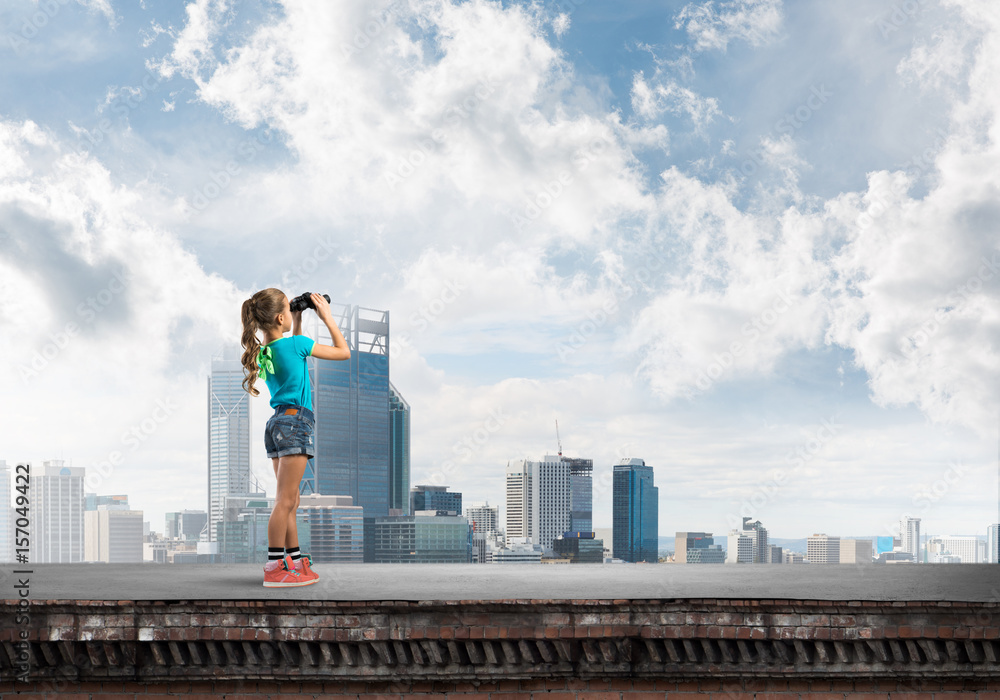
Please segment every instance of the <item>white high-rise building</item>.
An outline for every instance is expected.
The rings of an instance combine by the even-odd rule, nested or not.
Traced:
[[[957,557],[959,563],[981,563],[980,552],[980,540],[973,536],[932,536],[927,543],[928,562],[953,561]]]
[[[465,507],[465,516],[473,527],[475,533],[481,533],[484,535],[497,532],[499,520],[499,506],[489,506],[488,501],[482,504],[473,505]]]
[[[97,510],[85,512],[85,545],[84,560],[90,562],[127,563],[143,562],[143,510],[122,510],[113,506],[102,506]]]
[[[12,506],[11,493],[11,485],[12,479],[11,470],[7,465],[5,460],[0,460],[0,562],[13,562],[13,548],[16,517]]]
[[[728,534],[727,541],[726,563],[736,564],[737,563],[753,563],[754,559],[754,537],[742,531],[732,530]]]
[[[84,559],[84,487],[85,469],[81,467],[67,467],[62,460],[44,461],[40,469],[32,468],[30,488],[31,536],[31,563],[78,563]]]
[[[900,521],[900,529],[901,551],[911,553],[914,562],[921,562],[920,543],[920,518],[914,518],[907,516],[903,516]]]
[[[508,544],[515,538],[530,538],[532,543],[540,545],[545,555],[552,555],[552,541],[569,530],[571,522],[571,463],[557,455],[546,455],[541,461],[517,460],[508,463],[507,472],[506,540]]]
[[[808,562],[815,564],[840,564],[840,538],[827,536],[826,534],[815,534],[807,538],[807,547],[806,558]]]
[[[993,524],[988,527],[986,547],[986,555],[983,560],[987,563],[1000,563],[1000,535],[1000,524]]]
[[[218,522],[222,522],[226,496],[265,496],[251,472],[251,415],[250,396],[243,388],[244,371],[241,362],[242,349],[236,345],[227,345],[220,356],[212,358],[211,375],[207,378],[208,420],[208,535],[210,541],[217,541]]]

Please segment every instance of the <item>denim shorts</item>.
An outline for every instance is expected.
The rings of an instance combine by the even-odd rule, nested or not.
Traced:
[[[267,422],[264,435],[265,449],[269,458],[282,457],[288,455],[304,454],[311,458],[315,456],[314,451],[314,440],[315,418],[313,413],[310,409],[299,406],[281,405],[276,408],[274,413]],[[295,408],[298,412],[292,415],[285,415],[284,411],[289,408]]]

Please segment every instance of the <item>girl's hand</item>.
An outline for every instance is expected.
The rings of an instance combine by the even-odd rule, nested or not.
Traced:
[[[317,314],[321,320],[333,322],[332,312],[328,303],[324,297],[317,293],[311,293],[311,298]]]

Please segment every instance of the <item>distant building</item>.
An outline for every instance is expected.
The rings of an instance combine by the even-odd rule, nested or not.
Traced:
[[[769,545],[768,550],[768,555],[765,563],[781,564],[784,563],[782,547],[774,545]]]
[[[507,541],[506,546],[493,546],[488,549],[485,563],[492,564],[512,565],[523,564],[540,564],[543,554],[541,546],[531,542],[529,538],[515,538]]]
[[[124,494],[112,495],[99,495],[95,493],[85,493],[84,506],[85,511],[95,511],[102,507],[106,510],[131,510],[128,501],[128,496]]]
[[[745,532],[733,529],[728,532],[727,541],[726,563],[733,564],[753,563],[754,549],[754,537]]]
[[[299,519],[309,523],[310,538],[309,547],[306,551],[315,563],[360,563],[364,561],[364,519],[362,507],[353,505],[353,499],[349,496],[309,494],[301,497],[299,505]]]
[[[402,516],[365,517],[364,522],[364,561],[376,563],[467,563],[471,561],[471,530],[468,520],[462,515],[437,515],[435,511],[417,511],[410,515]]]
[[[250,395],[243,389],[244,369],[241,361],[242,351],[238,345],[227,344],[220,355],[212,358],[210,376],[207,377],[208,493],[209,541],[216,541],[218,524],[222,521],[225,499],[229,496],[266,496],[251,472],[251,416]]]
[[[593,531],[584,533],[579,532],[567,533],[553,540],[553,552],[556,557],[569,559],[573,563],[602,563],[604,546],[602,541],[594,538]]]
[[[408,514],[410,482],[410,407],[390,380],[389,384],[390,474],[390,488],[389,509],[401,510],[403,515]]]
[[[465,516],[468,520],[472,531],[472,563],[485,563],[487,550],[491,539],[495,542],[498,536],[499,510],[498,506],[491,507],[488,502],[473,506],[466,506],[465,511]]]
[[[552,542],[564,532],[569,531],[571,523],[572,481],[572,468],[570,460],[558,455],[545,455],[541,461],[520,459],[508,463],[506,470],[507,502],[505,531],[508,546],[513,539],[530,538],[533,543],[540,545],[545,554],[552,554]]]
[[[986,563],[1000,563],[1000,524],[993,524],[988,527],[987,533],[986,552]]]
[[[752,561],[755,563],[767,563],[768,549],[768,533],[766,529],[759,520],[751,523],[749,517],[744,516],[742,519],[743,523],[742,528],[744,533],[752,538]]]
[[[202,532],[207,527],[208,513],[203,510],[183,510],[176,512],[169,512],[165,514],[165,525],[164,536],[168,539],[182,539],[188,541],[198,541]]]
[[[81,467],[67,467],[63,460],[43,461],[42,467],[32,467],[29,495],[32,531],[30,563],[77,563],[84,560],[84,488],[85,469]]]
[[[411,488],[409,496],[409,513],[414,513],[418,511],[432,510],[436,511],[441,515],[462,515],[462,494],[458,492],[447,492],[448,486],[428,485],[418,485]]]
[[[409,408],[402,396],[390,383],[390,311],[331,302],[333,315],[350,349],[350,360],[332,362],[309,357],[307,362],[315,419],[315,457],[308,460],[301,486],[301,493],[351,495],[353,504],[363,508],[365,517],[388,516],[390,509],[406,510],[409,486]],[[314,314],[304,324],[304,333],[320,343],[333,343],[328,330]]]
[[[726,554],[721,545],[715,544],[712,533],[698,532],[677,532],[675,536],[675,551],[674,562],[682,564],[707,563],[719,564],[725,563]]]
[[[844,564],[868,564],[873,563],[873,551],[872,540],[868,539],[841,539],[839,547],[839,563]]]
[[[783,551],[782,555],[783,559],[783,563],[788,564],[800,564],[805,563],[805,558],[802,554],[788,551]]]
[[[268,549],[267,527],[275,499],[271,497],[228,496],[224,499],[223,520],[217,525],[218,538],[215,543],[197,543],[217,545],[217,552],[213,554],[196,553],[195,560],[199,563],[263,563],[267,561]],[[310,526],[300,514],[297,518],[297,531],[300,550],[304,552],[310,552],[311,542],[311,533]]]
[[[921,519],[905,516],[900,519],[900,545],[901,551],[909,553],[915,562],[920,562],[921,539],[920,534],[920,525]]]
[[[927,543],[928,561],[936,563],[982,563],[981,547],[982,543],[976,536],[932,536]]]
[[[85,545],[84,560],[89,562],[130,563],[143,561],[143,536],[142,532],[143,512],[136,510],[120,510],[116,504],[110,504],[91,511],[85,511]]]
[[[807,538],[807,549],[806,558],[810,563],[817,564],[840,564],[840,541],[839,537],[831,537],[824,534],[815,534]]]
[[[564,463],[568,463],[570,470],[570,524],[568,530],[574,532],[593,532],[592,508],[593,474],[593,459],[571,458],[559,455]]]
[[[628,562],[658,562],[658,489],[654,484],[653,468],[638,458],[624,458],[613,470],[612,516],[613,520],[613,550],[615,558]]]

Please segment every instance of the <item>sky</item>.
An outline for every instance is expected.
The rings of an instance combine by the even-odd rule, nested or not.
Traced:
[[[0,456],[10,464],[60,459],[88,471],[87,491],[126,495],[158,531],[166,511],[206,507],[206,380],[213,356],[240,339],[240,303],[261,288],[328,293],[333,301],[391,312],[391,380],[412,407],[411,484],[446,484],[472,502],[503,506],[505,465],[558,452],[556,421],[564,455],[594,459],[594,525],[611,527],[611,465],[636,456],[655,468],[661,536],[685,530],[725,534],[749,515],[779,538],[894,534],[901,516],[920,517],[924,534],[982,535],[998,517],[1000,339],[1000,6],[992,0],[846,0],[835,3],[781,0],[488,2],[484,0],[347,0],[338,3],[129,0],[7,0],[0,11],[0,325],[6,366]],[[272,494],[275,480],[262,444],[269,396],[264,386],[253,401],[253,471]]]

